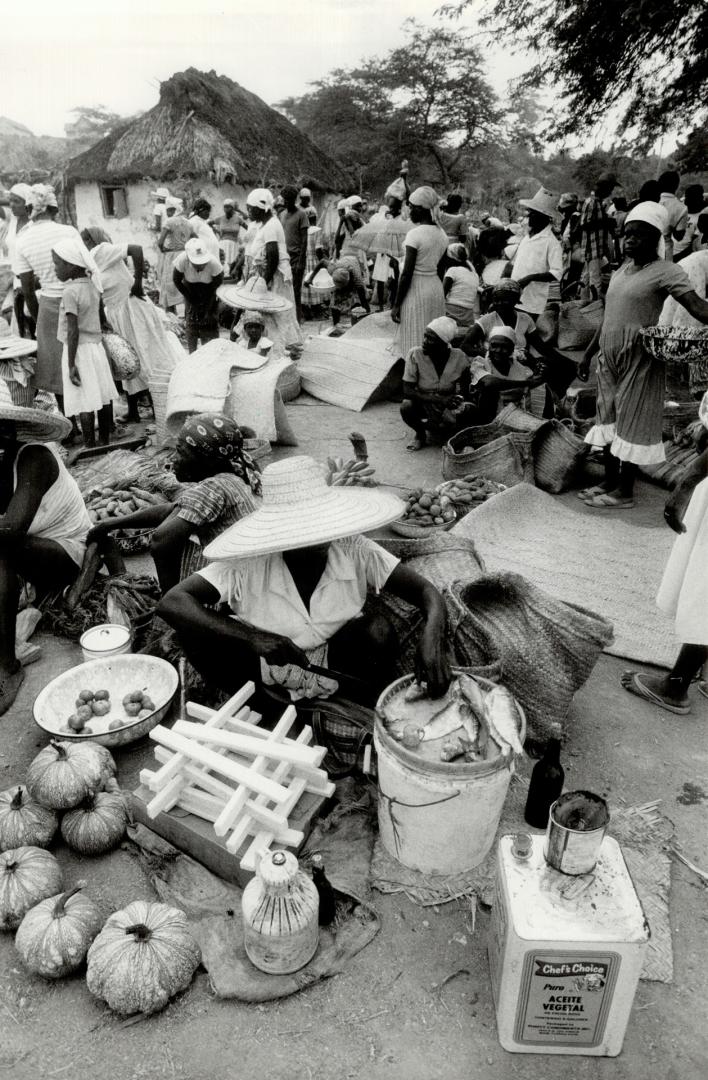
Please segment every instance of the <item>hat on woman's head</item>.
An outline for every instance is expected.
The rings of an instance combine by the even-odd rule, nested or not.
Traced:
[[[197,266],[204,266],[210,259],[212,255],[202,240],[198,237],[193,237],[185,243],[185,252],[190,262]]]
[[[150,192],[150,196],[154,198],[161,198],[165,199],[169,197],[170,193],[169,189],[165,187],[159,187],[154,191]]]
[[[59,441],[67,436],[71,430],[71,422],[58,412],[47,412],[40,409],[14,405],[8,383],[0,377],[0,426],[9,422],[15,426],[15,436],[18,442],[48,442]]]
[[[266,313],[289,310],[293,305],[291,301],[284,297],[277,294],[268,288],[264,278],[258,276],[254,276],[244,283],[223,285],[218,288],[217,293],[218,297],[230,306],[239,309],[261,311]]]
[[[248,206],[268,211],[273,208],[274,200],[273,195],[269,189],[259,188],[261,189],[254,189],[248,194],[246,202]]]
[[[428,323],[426,329],[430,330],[434,333],[443,341],[450,344],[458,332],[458,328],[456,323],[451,317],[443,316],[435,319]]]
[[[558,197],[547,189],[542,187],[536,193],[532,199],[518,199],[519,205],[529,210],[532,210],[545,216],[552,220],[557,211]]]
[[[205,551],[206,558],[219,560],[243,558],[321,545],[342,538],[371,531],[403,516],[404,504],[398,497],[379,489],[328,487],[324,467],[308,456],[295,456],[267,466],[262,473],[263,504],[261,508],[239,520],[208,545]]]

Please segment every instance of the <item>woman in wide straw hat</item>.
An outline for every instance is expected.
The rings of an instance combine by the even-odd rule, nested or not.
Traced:
[[[292,699],[328,697],[338,689],[337,682],[308,670],[311,663],[354,675],[369,684],[359,699],[370,705],[393,676],[397,640],[386,618],[362,614],[368,590],[388,589],[420,609],[424,617],[417,658],[417,677],[426,683],[433,697],[446,691],[450,676],[445,650],[445,612],[442,599],[435,587],[363,534],[401,517],[403,505],[397,497],[377,489],[327,487],[323,468],[310,457],[298,456],[268,466],[262,473],[263,506],[235,524],[209,545],[204,553],[213,563],[171,590],[160,604],[159,614],[176,629],[187,657],[207,682],[231,692],[248,679],[286,687]],[[230,615],[214,609],[219,603],[229,606]]]
[[[30,581],[40,593],[70,584],[77,576],[84,557],[86,537],[91,525],[80,491],[53,446],[47,445],[65,438],[71,430],[70,422],[58,413],[14,405],[6,382],[0,379],[0,715],[6,712],[16,697],[24,676],[15,654],[15,627],[21,580]]]

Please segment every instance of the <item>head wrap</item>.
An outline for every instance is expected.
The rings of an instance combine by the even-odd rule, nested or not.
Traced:
[[[299,193],[300,197],[311,197],[312,194],[310,189],[306,187],[302,187]]]
[[[354,207],[363,203],[363,200],[361,196],[356,194],[346,198],[345,202],[348,207]]]
[[[229,206],[234,206],[235,204],[234,200],[231,198],[224,198],[223,201],[223,205],[224,207]]]
[[[274,200],[272,193],[267,189],[261,188],[259,189],[254,189],[248,194],[246,202],[248,206],[264,210],[269,211],[273,208]]]
[[[31,216],[33,219],[46,211],[47,207],[58,207],[55,192],[51,186],[42,184],[32,185],[30,199],[32,206],[32,212]]]
[[[165,201],[165,205],[166,209],[175,209],[175,211],[180,212],[183,210],[183,200],[175,196],[168,196]]]
[[[569,207],[578,203],[578,197],[576,193],[572,192],[562,193],[559,199],[558,206],[559,209],[564,209]]]
[[[456,322],[451,317],[443,316],[435,319],[428,323],[426,329],[430,330],[434,333],[442,340],[448,344],[450,344],[456,335],[458,330]]]
[[[645,201],[637,204],[633,209],[629,211],[625,220],[625,226],[633,221],[640,221],[653,227],[662,235],[668,231],[669,227],[668,213],[662,204],[651,201]]]
[[[241,320],[243,327],[256,324],[265,327],[265,319],[262,313],[254,310],[255,311],[245,311]]]
[[[699,405],[699,418],[703,426],[708,429],[708,390],[703,396]]]
[[[89,226],[81,231],[81,236],[89,250],[101,243],[112,243],[110,235],[101,228],[97,226]]]
[[[26,205],[32,205],[32,186],[21,182],[13,185],[10,189],[10,194],[14,195],[22,199]]]
[[[492,293],[492,300],[496,299],[506,303],[516,303],[520,300],[522,291],[518,282],[509,278],[507,279],[502,279],[493,286]]]
[[[435,191],[430,186],[422,186],[415,189],[409,197],[409,203],[422,208],[432,210],[439,204],[439,197]]]
[[[448,245],[447,252],[448,257],[456,261],[465,265],[469,268],[470,264],[468,260],[467,250],[464,244],[459,242]]]
[[[60,239],[53,247],[52,251],[69,264],[84,268],[97,290],[102,294],[103,290],[100,272],[93,257],[80,237],[68,236],[64,239]]]
[[[220,471],[230,470],[246,483],[256,495],[260,493],[261,485],[259,467],[243,449],[243,436],[241,430],[235,421],[223,414],[201,413],[190,417],[183,425],[177,438],[177,449],[210,461]]]
[[[515,332],[512,328],[505,325],[501,325],[493,328],[490,332],[489,337],[489,341],[496,338],[503,338],[511,342],[514,347],[516,347],[516,341],[517,341]]]
[[[350,281],[350,272],[347,268],[339,266],[332,271],[332,280],[334,284],[340,287],[343,287],[348,285]]]
[[[337,210],[346,210],[348,207],[348,199],[340,199],[337,204]]]

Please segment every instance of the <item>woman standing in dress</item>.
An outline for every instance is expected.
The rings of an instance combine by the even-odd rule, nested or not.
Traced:
[[[660,258],[658,253],[662,235],[667,229],[666,210],[656,202],[643,202],[629,212],[625,224],[625,262],[612,276],[608,290],[603,323],[590,344],[578,372],[580,376],[588,371],[591,359],[599,345],[600,353],[597,372],[598,393],[596,421],[584,440],[604,452],[605,482],[580,493],[587,505],[597,508],[625,509],[633,507],[634,484],[639,466],[661,463],[665,458],[662,434],[665,385],[665,367],[644,349],[641,328],[658,324],[665,299],[670,295],[701,323],[708,324],[708,302],[697,295],[681,265]]]
[[[133,346],[140,360],[140,372],[132,379],[122,381],[128,400],[127,422],[139,422],[138,401],[141,394],[148,390],[153,370],[171,370],[175,364],[158,309],[145,296],[142,285],[144,268],[143,248],[138,244],[120,245],[113,244],[107,234],[97,227],[82,230],[82,239],[91,252],[101,274],[104,307],[107,319],[113,329]],[[127,258],[133,262],[132,275],[126,263]]]
[[[100,310],[102,285],[97,266],[78,234],[76,239],[70,238],[55,242],[52,252],[57,278],[64,283],[58,326],[58,339],[63,344],[62,369],[64,404],[70,416],[79,416],[85,447],[96,446],[95,431],[96,414],[98,418],[99,445],[109,444],[112,419],[112,404],[118,397],[107,355],[102,343]]]
[[[192,230],[192,235],[200,239],[211,255],[220,261],[220,254],[219,239],[214,231],[208,223],[211,212],[211,204],[205,199],[201,197],[194,202],[191,215],[188,220]]]
[[[414,226],[407,234],[405,240],[405,259],[399,282],[395,306],[391,310],[391,319],[400,325],[397,341],[398,356],[407,357],[411,349],[418,347],[422,341],[424,331],[431,321],[444,315],[445,309],[445,298],[442,283],[438,274],[438,265],[447,251],[448,242],[444,230],[434,222],[433,213],[438,204],[438,196],[431,187],[420,187],[413,191],[409,198],[410,218]]]
[[[183,298],[174,284],[173,278],[174,262],[192,235],[192,228],[183,213],[183,205],[181,199],[169,196],[166,200],[165,218],[158,240],[158,248],[162,254],[159,269],[160,304],[165,310],[174,312],[176,305],[183,302]]]
[[[247,205],[249,216],[256,226],[255,230],[248,243],[247,252],[255,273],[264,279],[268,290],[290,302],[291,307],[275,316],[275,337],[272,329],[269,335],[276,346],[281,343],[285,348],[301,344],[302,336],[295,315],[295,300],[292,281],[292,272],[286,246],[284,230],[281,223],[273,213],[274,199],[269,189],[254,189],[248,194]]]
[[[468,259],[466,247],[461,243],[450,244],[447,250],[448,265],[443,278],[443,287],[446,300],[446,314],[462,327],[471,327],[480,315],[479,278]]]

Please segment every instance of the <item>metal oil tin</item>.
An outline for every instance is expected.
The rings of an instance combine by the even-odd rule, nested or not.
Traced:
[[[592,872],[597,862],[610,819],[609,810],[604,799],[589,791],[575,791],[562,794],[550,807],[544,852],[546,859],[551,866],[565,874],[572,875],[582,875]]]
[[[650,931],[619,846],[611,837],[604,840],[593,874],[571,879],[547,864],[543,853],[544,836],[533,835],[530,846],[514,844],[514,836],[502,836],[498,847],[497,878],[488,949],[499,1041],[506,1050],[522,1053],[615,1056],[621,1051]]]

